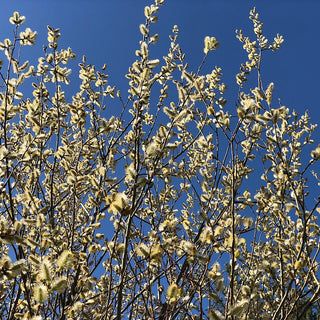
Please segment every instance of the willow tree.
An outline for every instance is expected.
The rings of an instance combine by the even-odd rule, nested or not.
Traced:
[[[178,26],[173,27],[168,54],[160,59],[150,56],[149,49],[155,45],[159,36],[152,32],[152,23],[157,22],[157,13],[164,0],[158,0],[144,8],[146,23],[139,25],[142,37],[133,63],[126,77],[129,81],[129,95],[108,85],[106,72],[86,63],[85,56],[79,64],[80,85],[77,92],[69,93],[69,60],[76,58],[72,50],[58,48],[59,30],[48,26],[48,42],[36,66],[22,60],[20,52],[26,46],[34,44],[37,33],[21,27],[26,18],[15,11],[10,20],[14,27],[14,39],[4,39],[0,46],[5,56],[1,71],[0,114],[0,176],[1,182],[0,203],[0,315],[1,319],[191,319],[306,319],[318,310],[320,285],[318,269],[320,244],[318,219],[320,199],[316,197],[319,178],[313,169],[320,158],[320,146],[309,149],[314,129],[307,112],[300,116],[273,99],[273,83],[264,83],[261,68],[262,57],[279,49],[284,39],[278,34],[271,43],[263,34],[262,25],[254,8],[250,13],[255,35],[254,41],[237,30],[237,36],[248,56],[236,77],[239,90],[234,95],[235,105],[224,98],[226,86],[222,81],[222,69],[216,66],[209,75],[200,73],[208,55],[219,47],[218,39],[209,36],[204,39],[203,62],[196,71],[191,71],[178,41]],[[65,92],[73,97],[68,102]],[[123,110],[117,113],[119,104]]]

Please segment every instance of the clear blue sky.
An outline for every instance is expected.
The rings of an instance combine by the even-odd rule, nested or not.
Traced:
[[[287,107],[296,109],[300,114],[309,109],[314,122],[317,122],[320,114],[318,105],[320,64],[319,57],[320,1],[316,0],[295,1],[288,0],[167,0],[158,13],[159,22],[153,25],[154,32],[160,34],[160,39],[153,53],[155,58],[158,54],[160,58],[168,51],[169,41],[168,37],[174,24],[178,24],[180,31],[180,45],[186,53],[191,68],[195,69],[203,58],[203,39],[206,35],[215,36],[220,42],[220,49],[209,56],[204,71],[209,72],[216,65],[222,67],[224,75],[223,79],[229,88],[229,93],[236,92],[235,75],[239,70],[240,63],[245,61],[245,54],[240,43],[235,37],[235,29],[243,29],[244,33],[252,35],[252,26],[248,16],[250,9],[256,6],[264,25],[265,35],[271,39],[278,33],[284,35],[285,43],[278,53],[266,55],[263,70],[265,85],[272,81],[275,83],[275,93]],[[0,15],[0,41],[12,35],[12,27],[7,20],[15,10],[28,17],[23,26],[39,31],[36,48],[26,48],[25,55],[31,60],[30,55],[36,58],[42,54],[42,46],[46,41],[46,25],[61,29],[62,36],[59,47],[71,47],[77,55],[77,64],[84,53],[87,57],[87,62],[101,67],[105,62],[108,66],[107,71],[110,75],[110,85],[116,85],[123,91],[127,91],[125,75],[129,66],[135,59],[134,53],[141,38],[138,27],[144,20],[143,7],[153,2],[145,0],[27,0],[14,0],[10,1],[2,1]],[[231,100],[228,108],[235,107]],[[78,76],[75,69],[72,76]],[[320,132],[316,134],[320,139]]]
[[[319,39],[320,23],[320,0],[166,0],[166,4],[160,8],[158,15],[159,21],[154,25],[152,30],[160,35],[159,41],[152,53],[154,58],[160,58],[167,53],[170,44],[168,36],[171,32],[173,25],[177,24],[180,30],[180,44],[187,56],[187,60],[194,72],[203,59],[203,38],[208,35],[216,37],[220,43],[219,49],[210,54],[203,72],[211,72],[215,65],[223,68],[223,81],[229,87],[228,94],[231,98],[226,107],[228,110],[234,108],[237,91],[234,75],[239,72],[240,64],[246,61],[246,55],[235,35],[235,29],[242,29],[245,35],[252,35],[252,24],[248,17],[251,10],[255,5],[264,24],[265,35],[271,40],[278,33],[284,36],[285,41],[281,50],[276,53],[265,56],[262,71],[265,86],[271,82],[275,82],[275,95],[281,99],[283,105],[296,110],[300,114],[304,113],[305,109],[309,110],[314,123],[319,122],[320,114],[319,98],[320,88],[320,61],[319,56],[320,43]],[[88,63],[101,67],[105,62],[108,67],[106,72],[110,75],[109,84],[115,85],[124,92],[128,89],[125,76],[131,63],[136,59],[135,54],[141,35],[139,31],[139,24],[145,21],[143,10],[144,6],[151,4],[152,0],[6,0],[1,1],[0,19],[0,41],[8,37],[12,37],[12,26],[8,20],[15,10],[28,18],[23,26],[39,31],[35,48],[25,48],[25,57],[34,62],[42,53],[42,45],[46,43],[47,25],[61,30],[60,48],[70,46],[77,55],[76,67],[81,60],[82,55],[86,55]],[[316,144],[320,141],[320,128],[314,136]],[[73,72],[73,77],[77,77],[77,68]]]

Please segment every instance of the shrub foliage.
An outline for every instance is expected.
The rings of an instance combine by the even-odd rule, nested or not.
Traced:
[[[100,70],[83,59],[79,66],[80,84],[76,93],[70,93],[70,76],[69,61],[76,58],[71,49],[59,49],[59,30],[48,26],[48,42],[36,66],[22,60],[20,52],[27,46],[34,45],[37,33],[28,28],[22,31],[23,17],[16,11],[10,19],[14,27],[14,37],[0,43],[4,56],[0,73],[0,181],[0,315],[1,319],[163,319],[307,319],[317,310],[320,288],[318,268],[320,247],[318,218],[320,200],[315,196],[319,180],[314,168],[320,158],[320,147],[310,149],[314,128],[307,112],[300,116],[273,99],[274,83],[264,83],[261,71],[262,56],[280,48],[284,38],[277,34],[271,43],[263,34],[262,26],[255,8],[250,13],[256,39],[252,40],[237,29],[237,36],[248,56],[236,77],[239,91],[234,94],[236,104],[227,103],[224,94],[227,88],[222,81],[222,69],[215,66],[210,74],[201,74],[207,57],[220,46],[218,40],[211,36],[204,38],[204,60],[196,71],[190,71],[184,54],[178,43],[178,26],[173,27],[168,54],[160,59],[151,57],[150,47],[155,45],[160,36],[152,33],[152,24],[157,22],[157,13],[164,0],[156,0],[154,4],[145,7],[145,23],[140,25],[142,37],[133,63],[128,71],[129,95],[109,85],[105,67]],[[122,106],[117,111],[112,105]]]

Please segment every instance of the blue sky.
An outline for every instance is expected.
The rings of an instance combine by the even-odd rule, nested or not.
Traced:
[[[187,57],[191,70],[195,71],[203,58],[203,40],[206,35],[215,36],[220,43],[219,50],[210,53],[203,71],[209,73],[217,65],[223,69],[223,82],[229,87],[227,95],[229,99],[226,109],[233,111],[238,92],[235,77],[239,70],[240,64],[247,60],[241,44],[236,38],[235,29],[242,29],[245,35],[253,36],[252,24],[248,17],[251,9],[255,6],[260,14],[260,18],[264,23],[264,33],[271,41],[277,33],[283,35],[285,41],[281,50],[273,54],[267,54],[264,58],[262,73],[265,88],[272,81],[275,85],[275,95],[281,99],[282,104],[302,115],[307,108],[315,124],[319,122],[320,110],[319,102],[320,82],[319,38],[320,24],[320,0],[255,0],[166,0],[166,4],[160,8],[158,15],[160,21],[152,26],[153,33],[157,33],[161,36],[152,53],[152,58],[160,58],[167,53],[170,42],[168,37],[174,24],[178,25],[180,31],[179,42]],[[106,62],[110,85],[115,85],[124,93],[128,88],[125,76],[131,63],[136,59],[135,54],[141,36],[138,25],[145,21],[143,10],[144,6],[151,4],[151,0],[16,0],[7,1],[1,0],[0,21],[0,42],[5,38],[12,38],[12,26],[8,20],[15,10],[28,19],[22,26],[38,31],[36,46],[32,48],[24,47],[25,57],[35,63],[42,54],[42,45],[46,44],[47,32],[47,25],[61,30],[60,49],[70,46],[77,55],[71,80],[77,79],[78,70],[77,65],[81,60],[82,55],[86,55],[88,63],[101,67]],[[320,128],[314,136],[316,144],[320,141]],[[71,93],[76,92],[77,88],[71,85]]]
[[[209,57],[204,71],[209,72],[216,64],[222,68],[224,75],[223,79],[229,88],[230,108],[234,107],[233,99],[236,93],[235,76],[241,63],[245,61],[245,54],[240,43],[235,37],[235,29],[243,29],[244,33],[252,35],[251,22],[248,18],[249,10],[256,6],[264,25],[265,35],[272,40],[276,33],[282,34],[285,39],[282,50],[274,54],[268,54],[265,58],[265,63],[262,70],[266,85],[273,80],[275,84],[275,93],[287,107],[296,109],[301,114],[308,108],[315,123],[319,115],[318,99],[320,70],[318,32],[320,28],[320,1],[266,0],[167,0],[158,13],[159,21],[153,27],[154,32],[160,34],[160,39],[153,52],[154,57],[161,57],[168,52],[169,41],[168,36],[176,23],[180,30],[180,44],[186,55],[191,68],[196,69],[203,57],[203,38],[207,35],[214,36],[220,41],[220,48]],[[46,41],[46,25],[61,29],[62,36],[59,47],[71,47],[77,55],[77,64],[84,53],[87,57],[87,62],[101,67],[105,62],[108,66],[107,71],[110,75],[110,84],[115,85],[123,91],[127,91],[125,75],[129,66],[135,59],[134,53],[141,38],[138,27],[144,20],[143,7],[153,2],[144,0],[57,0],[53,1],[43,0],[16,0],[12,1],[2,1],[0,16],[0,40],[12,36],[12,27],[7,20],[15,10],[26,16],[27,20],[23,26],[39,31],[36,48],[27,48],[24,53],[30,61],[32,54],[35,59],[42,54],[42,46]],[[76,69],[72,75],[77,76]]]
[[[241,64],[246,61],[246,54],[236,36],[235,29],[242,29],[245,35],[254,36],[248,12],[255,6],[260,14],[260,18],[264,23],[264,34],[272,42],[274,36],[278,33],[284,36],[285,41],[280,51],[275,53],[267,52],[263,59],[262,74],[265,88],[272,81],[275,85],[274,97],[281,99],[281,103],[290,109],[295,109],[301,116],[308,108],[313,123],[318,123],[320,114],[319,97],[319,79],[320,71],[318,31],[320,30],[320,1],[314,0],[297,1],[291,0],[167,0],[158,13],[158,22],[152,25],[151,33],[157,33],[161,36],[151,52],[151,58],[161,58],[167,54],[170,42],[168,37],[172,30],[173,25],[177,24],[180,31],[179,42],[192,71],[196,71],[203,58],[203,40],[206,35],[215,36],[220,43],[219,49],[210,53],[202,72],[209,74],[216,65],[223,69],[223,81],[228,87],[226,94],[228,101],[225,109],[234,115],[238,89],[235,78]],[[106,72],[110,75],[109,84],[120,89],[124,98],[128,89],[128,81],[125,76],[131,63],[136,60],[135,50],[140,48],[138,43],[141,37],[138,25],[145,22],[144,6],[152,4],[152,0],[27,0],[3,1],[0,13],[0,41],[12,35],[13,26],[7,21],[14,11],[26,16],[26,22],[22,25],[22,29],[28,27],[39,32],[35,47],[24,47],[24,58],[36,63],[39,56],[43,55],[42,46],[47,43],[47,25],[60,29],[62,35],[59,44],[60,48],[66,48],[70,46],[77,55],[77,60],[70,65],[73,69],[70,86],[65,95],[70,98],[78,89],[78,63],[82,60],[82,55],[86,55],[88,63],[96,65],[98,69],[107,64]],[[111,113],[115,113],[120,103],[111,100]],[[320,141],[320,128],[314,133],[315,147]],[[245,87],[245,92],[249,92],[249,87]]]

